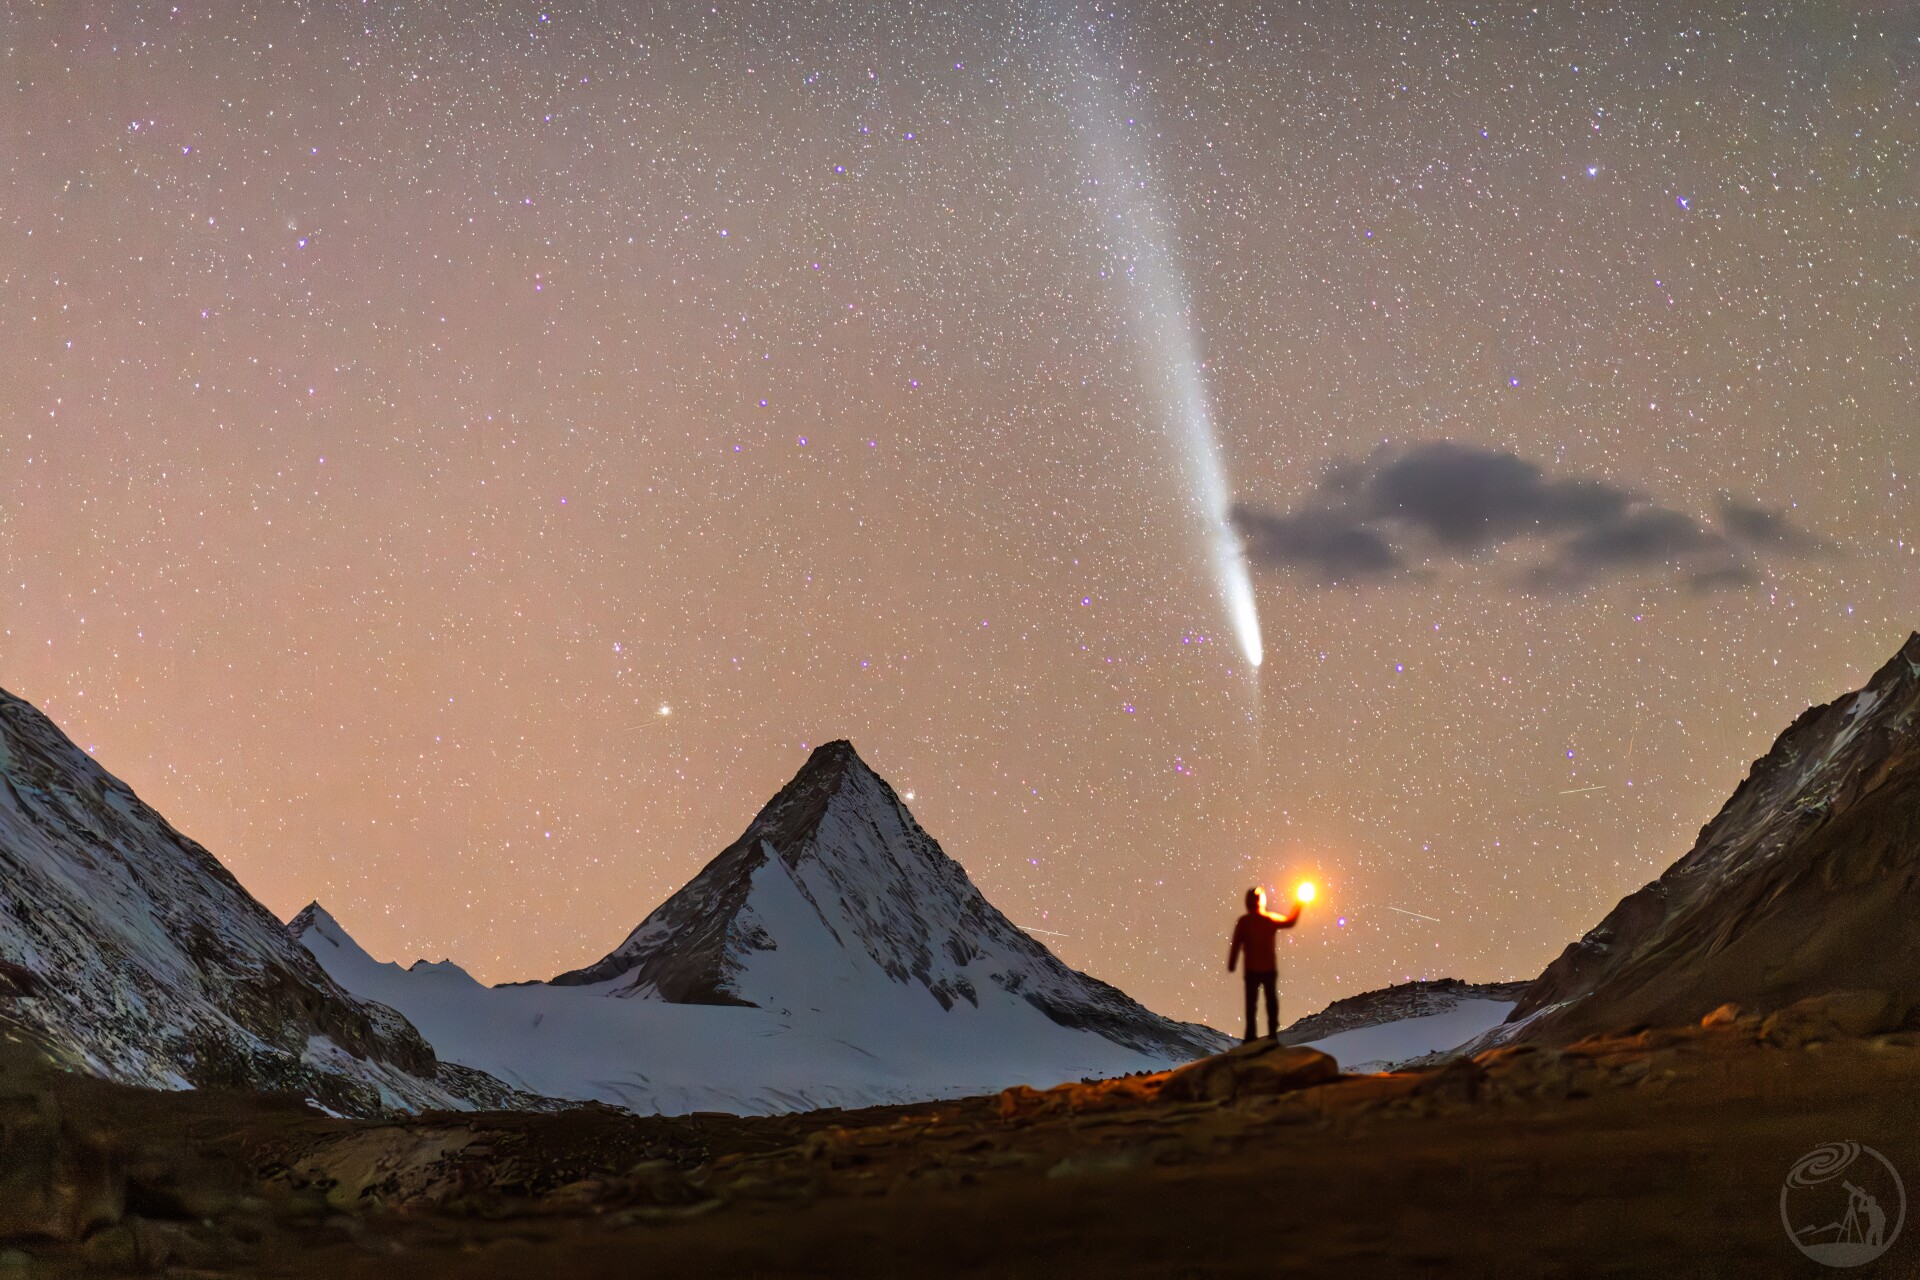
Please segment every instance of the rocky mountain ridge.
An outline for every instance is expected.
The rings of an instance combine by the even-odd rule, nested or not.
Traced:
[[[29,1030],[69,1066],[122,1082],[159,1088],[232,1087],[296,1092],[342,1114],[488,1106],[526,1101],[483,1073],[441,1062],[415,1029],[394,1010],[348,996],[209,852],[180,833],[27,702],[0,690],[0,1019]]]
[[[1915,633],[1863,688],[1800,714],[1759,760],[1689,851],[1656,880],[1624,898],[1601,922],[1562,953],[1523,995],[1497,1040],[1565,1041],[1586,1034],[1694,1021],[1729,1001],[1759,1014],[1842,989],[1882,992],[1895,1024],[1920,1002],[1920,633]]]

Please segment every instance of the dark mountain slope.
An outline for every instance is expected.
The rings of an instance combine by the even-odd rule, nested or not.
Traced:
[[[0,1017],[33,1029],[73,1066],[116,1080],[162,1088],[221,1086],[295,1091],[344,1113],[371,1114],[387,1110],[500,1104],[512,1093],[489,1076],[442,1064],[412,1026],[394,1010],[350,997],[209,852],[181,834],[76,746],[33,706],[0,690]]]
[[[1886,993],[1892,1022],[1920,1002],[1920,633],[1916,635],[1858,691],[1804,713],[1782,734],[1699,837],[1693,849],[1653,883],[1622,900],[1602,922],[1555,960],[1526,993],[1512,1015],[1523,1039],[1559,1041],[1594,1032],[1692,1021],[1727,1001],[1764,1013],[1805,997],[1851,988]]]

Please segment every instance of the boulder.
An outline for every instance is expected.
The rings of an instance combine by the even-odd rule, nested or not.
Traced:
[[[1169,1101],[1224,1101],[1242,1097],[1282,1094],[1329,1082],[1339,1077],[1339,1066],[1332,1056],[1301,1046],[1284,1046],[1268,1038],[1247,1043],[1223,1054],[1200,1060],[1174,1071],[1160,1088],[1160,1098]]]
[[[1702,1017],[1700,1025],[1705,1028],[1734,1024],[1741,1016],[1741,1009],[1736,1003],[1728,1002],[1720,1005]]]
[[[1041,1116],[1127,1109],[1147,1105],[1154,1101],[1168,1076],[1164,1073],[1067,1083],[1042,1091],[1023,1085],[1003,1090],[998,1099],[998,1113],[1002,1119],[1028,1119]]]
[[[1900,1029],[1906,1021],[1910,1006],[1905,998],[1889,991],[1852,989],[1804,998],[1771,1013],[1761,1024],[1761,1035],[1771,1043],[1793,1046],[1842,1037],[1858,1038]]]
[[[102,1137],[75,1128],[52,1092],[20,1081],[9,1081],[19,1091],[0,1098],[0,1220],[0,1240],[31,1239],[78,1240],[93,1228],[117,1222],[124,1211],[125,1184],[121,1161],[116,1151]]]

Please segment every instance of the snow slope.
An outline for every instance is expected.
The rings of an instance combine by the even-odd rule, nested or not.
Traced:
[[[29,704],[0,690],[0,1021],[27,1025],[72,1066],[120,1081],[163,1089],[215,1085],[297,1091],[343,1113],[517,1103],[500,1084],[440,1062],[412,1027],[390,1009],[359,1002],[342,990],[213,856],[178,832]]]
[[[993,907],[846,742],[823,745],[737,839],[600,961],[547,982],[485,989],[453,965],[400,967],[372,960],[317,904],[292,923],[294,932],[343,987],[403,1011],[443,1056],[542,1095],[610,1102],[640,1112],[729,1111],[748,1113],[923,1100],[1164,1068],[1228,1046],[1219,1032],[1156,1015],[1111,986],[1070,969]]]
[[[1319,1011],[1296,1021],[1281,1031],[1279,1041],[1288,1045],[1317,1044],[1340,1033],[1448,1013],[1467,1001],[1504,1003],[1510,1007],[1532,985],[1528,980],[1474,984],[1448,978],[1435,980],[1415,980],[1342,998]]]
[[[1390,1071],[1414,1059],[1463,1045],[1502,1023],[1515,1005],[1510,1001],[1464,999],[1445,1012],[1390,1021],[1338,1033],[1304,1044],[1334,1057],[1344,1072]]]
[[[1060,1026],[1005,991],[945,1010],[925,989],[896,982],[850,960],[785,875],[783,862],[772,858],[756,876],[767,918],[783,929],[785,960],[797,963],[800,980],[749,971],[744,977],[764,1004],[688,1004],[623,994],[619,978],[588,985],[520,984],[488,988],[450,964],[402,966],[368,956],[323,908],[311,905],[292,925],[296,934],[342,987],[402,1011],[445,1059],[475,1067],[530,1093],[614,1104],[641,1113],[677,1114],[705,1110],[761,1115],[829,1106],[851,1107],[981,1094],[1022,1083],[1043,1087],[1071,1079],[1159,1069],[1170,1060],[1125,1048],[1088,1031]]]

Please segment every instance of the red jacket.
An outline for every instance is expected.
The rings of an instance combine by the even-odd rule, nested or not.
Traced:
[[[1246,959],[1245,971],[1248,975],[1277,973],[1276,938],[1278,931],[1293,927],[1299,915],[1297,904],[1289,916],[1277,917],[1261,912],[1248,912],[1238,919],[1233,932],[1228,964],[1229,971],[1233,971],[1240,955],[1244,952]]]

